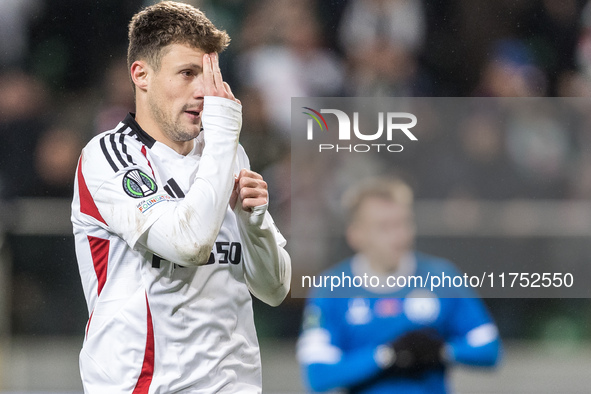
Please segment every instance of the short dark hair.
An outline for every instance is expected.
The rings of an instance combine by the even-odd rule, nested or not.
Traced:
[[[216,28],[203,12],[190,5],[173,1],[163,1],[154,5],[147,7],[133,16],[129,25],[129,44],[127,58],[128,70],[136,60],[145,60],[154,70],[159,70],[162,56],[162,48],[174,43],[185,44],[202,50],[206,53],[221,52],[229,45],[230,39],[227,33]]]

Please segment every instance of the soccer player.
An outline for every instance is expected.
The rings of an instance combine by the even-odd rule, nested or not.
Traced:
[[[80,357],[80,369],[85,393],[103,394],[261,392],[261,367],[250,293],[272,306],[280,304],[288,292],[291,273],[290,258],[283,247],[286,243],[267,211],[267,185],[259,174],[250,171],[248,158],[238,142],[241,125],[241,104],[222,77],[217,56],[229,43],[228,34],[217,29],[200,10],[185,4],[166,1],[143,9],[133,17],[129,26],[128,67],[135,92],[136,114],[129,114],[116,128],[94,137],[83,150],[78,164],[72,215],[79,269],[90,316]]]
[[[337,298],[330,288],[320,288],[309,298],[305,309],[302,333],[298,342],[297,356],[303,370],[307,386],[315,392],[343,388],[352,393],[446,393],[449,389],[446,379],[446,370],[455,364],[490,366],[497,364],[500,346],[497,328],[480,299],[465,289],[449,290],[440,294],[413,285],[400,288],[363,285],[357,281],[359,288],[342,289]],[[349,224],[346,233],[348,244],[358,253],[323,274],[352,277],[375,276],[385,285],[388,276],[403,277],[432,275],[437,274],[456,275],[458,270],[448,261],[412,250],[415,231],[412,214],[412,191],[406,183],[396,179],[370,179],[352,188],[344,195],[343,202],[349,213]],[[455,297],[442,299],[442,295]]]

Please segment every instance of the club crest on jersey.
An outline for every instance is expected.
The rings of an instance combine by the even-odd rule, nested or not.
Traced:
[[[368,323],[372,319],[372,315],[370,307],[370,303],[367,299],[359,298],[354,298],[349,301],[348,309],[346,315],[346,319],[349,324],[354,325],[363,325]]]
[[[127,172],[123,178],[123,188],[126,193],[131,197],[136,198],[143,198],[155,194],[157,190],[157,186],[154,180],[149,176],[143,172],[137,169],[135,169]]]

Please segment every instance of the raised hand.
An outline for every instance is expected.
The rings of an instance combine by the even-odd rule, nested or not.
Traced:
[[[219,65],[219,54],[215,53],[205,54],[203,56],[203,65],[204,87],[204,92],[205,96],[215,96],[227,98],[241,104],[240,100],[236,99],[231,90],[230,86],[225,81],[224,83]]]
[[[243,211],[252,212],[252,208],[266,204],[268,201],[268,187],[262,176],[255,172],[246,169],[242,169],[235,181],[234,189],[230,199],[230,206],[233,210],[237,202],[240,201]]]

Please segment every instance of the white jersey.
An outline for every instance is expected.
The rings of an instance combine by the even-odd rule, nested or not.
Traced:
[[[187,194],[198,170],[204,145],[203,133],[195,140],[194,149],[185,157],[167,146],[156,141],[140,128],[131,114],[115,128],[96,136],[84,148],[78,165],[72,215],[79,268],[90,317],[80,358],[81,375],[86,393],[114,394],[167,393],[261,392],[261,369],[258,343],[255,331],[249,286],[245,281],[245,253],[235,213],[228,207],[208,261],[205,265],[185,267],[166,260],[151,252],[138,241],[156,220],[170,212],[172,206]],[[244,150],[238,146],[234,174],[250,166]],[[282,246],[286,243],[277,231],[277,243]]]

